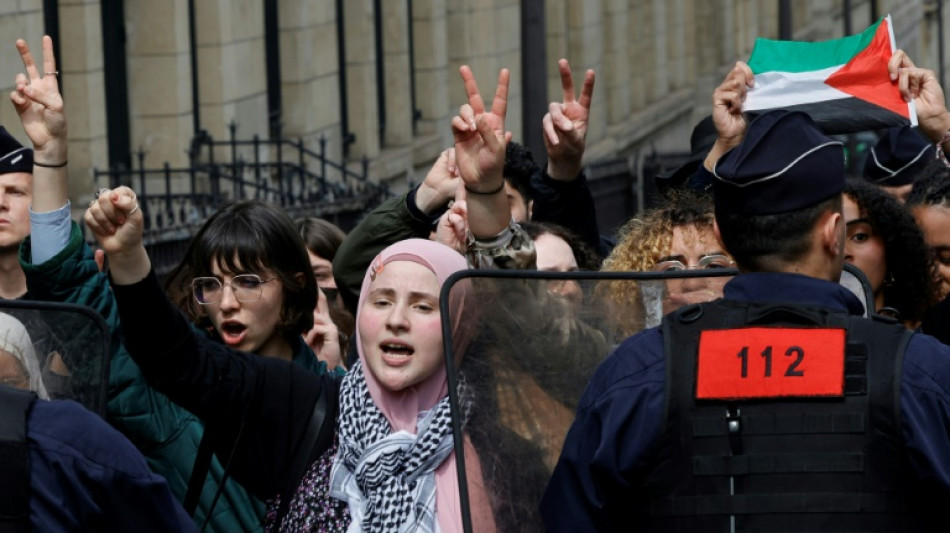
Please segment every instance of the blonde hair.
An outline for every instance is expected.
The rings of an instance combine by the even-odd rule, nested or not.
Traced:
[[[666,194],[657,206],[643,213],[643,217],[632,218],[618,232],[618,242],[604,262],[601,271],[606,272],[643,272],[653,270],[657,263],[670,252],[674,227],[693,226],[700,230],[711,230],[715,219],[711,197],[688,190],[675,190]],[[628,281],[611,281],[598,285],[597,295],[609,309],[618,335],[627,336],[644,328],[645,309],[640,297],[639,284]]]

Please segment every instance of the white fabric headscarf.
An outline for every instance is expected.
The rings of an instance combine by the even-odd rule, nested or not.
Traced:
[[[0,349],[10,354],[20,361],[27,374],[30,390],[34,391],[41,399],[48,399],[48,394],[42,380],[40,365],[37,359],[33,343],[25,326],[20,320],[6,313],[0,313]]]

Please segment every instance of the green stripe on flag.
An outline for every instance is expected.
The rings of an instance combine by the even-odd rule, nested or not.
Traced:
[[[882,19],[861,33],[843,38],[819,42],[785,41],[757,38],[748,63],[754,74],[775,71],[796,73],[823,69],[848,63],[856,55],[866,48],[871,42],[883,19]]]

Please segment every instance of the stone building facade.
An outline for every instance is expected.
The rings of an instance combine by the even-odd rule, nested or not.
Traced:
[[[313,145],[323,136],[333,159],[351,161],[368,159],[371,179],[387,182],[397,191],[421,180],[429,164],[452,141],[448,122],[465,98],[457,67],[471,64],[483,92],[491,95],[499,68],[509,67],[512,77],[507,126],[518,141],[540,147],[540,114],[550,99],[561,99],[556,59],[569,58],[578,87],[585,69],[593,68],[597,75],[586,161],[627,159],[634,165],[639,153],[687,150],[691,128],[709,109],[712,91],[736,59],[747,59],[756,36],[780,38],[782,15],[793,38],[817,40],[844,36],[846,11],[853,33],[864,29],[876,14],[892,13],[899,42],[920,64],[939,69],[940,2],[932,0],[467,0],[10,0],[0,3],[0,34],[8,39],[0,58],[0,87],[8,92],[21,65],[12,41],[21,35],[37,50],[53,9],[57,10],[61,76],[70,119],[70,193],[75,205],[84,205],[95,186],[92,169],[115,165],[117,152],[145,151],[147,166],[183,165],[196,127],[219,139],[228,136],[228,124],[236,123],[238,137],[272,136],[278,123],[283,134]],[[22,138],[12,106],[2,105],[0,121]],[[116,115],[128,126],[124,134],[110,133]],[[114,73],[124,70],[124,91],[116,92]],[[266,11],[277,18],[268,27]],[[526,71],[545,80],[525,79]],[[112,25],[113,41],[104,37]]]

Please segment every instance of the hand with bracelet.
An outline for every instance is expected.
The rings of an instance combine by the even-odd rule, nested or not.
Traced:
[[[469,102],[461,106],[459,113],[451,122],[455,144],[456,166],[463,182],[464,192],[462,196],[467,197],[469,229],[475,238],[491,238],[504,231],[511,219],[503,176],[507,143],[512,133],[505,131],[509,77],[507,68],[500,71],[495,95],[490,110],[486,108],[478,89],[473,73],[466,64],[459,68]]]
[[[52,41],[49,36],[43,36],[43,57],[42,72],[37,66],[26,42],[20,38],[15,42],[26,72],[15,75],[15,91],[10,93],[10,98],[33,145],[34,155],[34,180],[32,208],[33,212],[46,212],[58,209],[66,205],[68,194],[65,169],[67,162],[67,126],[63,99],[59,91],[57,70]]]

